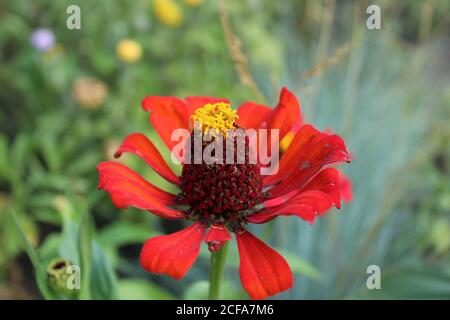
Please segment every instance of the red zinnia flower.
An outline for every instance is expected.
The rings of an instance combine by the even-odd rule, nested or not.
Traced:
[[[181,176],[176,176],[149,139],[141,133],[129,134],[115,154],[115,158],[126,152],[136,154],[165,179],[181,188],[178,195],[166,192],[144,180],[141,176],[124,165],[111,161],[100,163],[97,168],[99,172],[99,189],[107,190],[117,208],[135,207],[147,210],[165,219],[185,219],[195,222],[189,227],[173,234],[158,236],[147,240],[142,250],[140,259],[142,267],[150,272],[166,274],[176,279],[183,278],[197,258],[202,240],[207,243],[210,251],[219,250],[235,233],[240,257],[240,277],[244,288],[253,299],[262,299],[291,288],[293,284],[293,275],[285,259],[278,253],[245,229],[247,223],[265,223],[279,216],[295,215],[311,223],[333,206],[340,208],[341,197],[347,200],[351,197],[350,183],[340,172],[328,165],[351,161],[343,140],[337,135],[317,130],[312,126],[303,123],[298,99],[284,87],[278,105],[274,108],[250,102],[241,105],[236,114],[230,109],[228,100],[208,97],[189,97],[184,100],[173,97],[149,96],[142,101],[143,110],[150,112],[150,122],[170,150],[178,143],[171,140],[172,131],[181,128],[192,129],[192,118],[196,119],[221,114],[220,118],[233,128],[256,129],[278,129],[283,153],[279,162],[279,171],[273,175],[261,176],[257,164],[184,164]]]

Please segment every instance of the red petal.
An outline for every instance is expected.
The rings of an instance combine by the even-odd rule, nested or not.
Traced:
[[[190,110],[184,101],[175,97],[163,96],[148,96],[142,102],[142,106],[144,110],[150,112],[150,121],[152,125],[161,138],[172,152],[173,147],[179,143],[176,141],[171,141],[172,132],[176,129],[189,129],[189,122]]]
[[[274,218],[278,215],[286,215],[295,214],[312,223],[316,214],[315,213],[319,214],[329,209],[331,204],[340,209],[341,197],[348,201],[345,197],[351,197],[351,182],[347,179],[335,168],[327,168],[318,173],[300,192],[295,190],[287,194],[284,194],[279,197],[265,201],[264,205],[268,210],[259,214],[256,214],[248,221],[256,223],[261,223],[266,222]],[[328,196],[329,201],[325,200],[323,194],[319,193],[315,194],[317,203],[312,203],[314,198],[307,198],[311,203],[305,206],[305,191],[319,191]],[[298,201],[299,198],[303,200],[299,204]],[[306,193],[310,197],[311,193]]]
[[[297,129],[301,126],[302,120],[300,109],[300,104],[294,94],[289,91],[286,87],[283,87],[280,94],[280,98],[278,104],[272,113],[268,122],[268,129],[279,129],[280,131],[279,136],[281,140],[289,131]]]
[[[350,161],[350,158],[346,149],[344,141],[338,135],[328,135],[323,137],[317,142],[315,138],[303,148],[301,153],[285,162],[283,165],[288,167],[284,180],[266,193],[268,197],[273,198],[294,190],[300,188],[326,165],[338,162]]]
[[[212,225],[205,238],[205,242],[207,243],[211,241],[227,241],[232,239],[231,235],[230,234],[223,224],[215,224],[213,225]]]
[[[178,232],[167,235],[157,236],[146,241],[142,249],[140,257],[140,262],[142,267],[149,272],[168,275],[176,279],[181,279],[189,270],[197,258],[200,250],[200,246],[204,235],[205,227],[198,222]]]
[[[97,167],[99,174],[99,183],[98,188],[107,191],[116,207],[121,208],[127,208],[131,206],[150,211],[155,214],[163,218],[173,219],[185,217],[181,211],[169,208],[168,205],[174,205],[176,196],[160,189],[146,181],[137,173],[125,166],[119,163],[109,161],[101,163]]]
[[[281,91],[278,105],[273,109],[268,108],[263,106],[250,103],[248,106],[241,111],[243,119],[241,123],[250,122],[246,127],[254,126],[257,128],[268,128],[267,136],[264,140],[260,140],[260,134],[258,131],[258,141],[264,143],[267,147],[266,155],[270,156],[273,144],[276,141],[271,141],[271,129],[279,130],[278,135],[279,141],[282,141],[285,136],[291,131],[295,132],[301,127],[302,121],[300,110],[300,104],[294,95],[284,87]]]
[[[169,181],[175,184],[179,185],[179,179],[173,172],[162,157],[159,152],[153,144],[145,135],[138,133],[134,133],[127,136],[117,151],[115,152],[114,157],[118,158],[123,153],[127,152],[135,154],[142,158],[148,165],[164,178]]]
[[[332,207],[333,203],[329,196],[325,192],[313,190],[308,190],[297,194],[286,202],[280,205],[269,208],[259,213],[256,213],[248,217],[249,222],[258,224],[270,221],[278,216],[288,216],[295,215],[313,224],[316,215],[320,215],[326,212]]]
[[[310,125],[305,125],[298,130],[289,146],[286,151],[281,158],[277,174],[265,176],[264,180],[264,184],[267,185],[273,184],[277,182],[287,175],[293,168],[294,163],[307,147],[307,146],[319,141],[328,134],[321,133],[321,132]]]
[[[223,224],[213,224],[207,234],[205,238],[205,242],[208,244],[208,249],[212,252],[219,250],[226,242],[227,241],[231,240],[232,238],[230,234]]]
[[[342,172],[339,172],[340,175],[339,186],[340,193],[342,197],[346,202],[350,202],[351,201],[353,196],[352,187],[352,183],[350,179],[345,176],[344,175]]]
[[[314,190],[321,191],[327,194],[330,198],[330,199],[337,208],[340,208],[340,201],[341,195],[339,186],[340,182],[340,173],[337,169],[333,168],[326,168],[320,172],[307,184],[303,190]]]
[[[241,127],[245,129],[254,129],[263,128],[267,126],[267,120],[273,110],[269,107],[251,102],[246,102],[239,107],[237,111],[239,117],[236,123]]]
[[[236,236],[240,258],[240,265],[239,269],[241,281],[244,288],[248,293],[252,299],[262,299],[277,294],[290,288],[293,286],[293,276],[289,266],[282,256],[248,231],[242,230],[242,233],[236,233]]]
[[[264,207],[268,208],[269,207],[273,207],[284,203],[294,196],[296,194],[300,191],[297,190],[295,190],[288,193],[275,198],[269,199],[263,202],[264,206]]]

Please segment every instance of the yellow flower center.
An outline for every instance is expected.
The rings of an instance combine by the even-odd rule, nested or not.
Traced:
[[[214,135],[221,134],[226,137],[227,131],[235,128],[234,123],[239,118],[236,111],[232,109],[228,103],[222,102],[217,102],[219,103],[207,104],[201,108],[197,109],[191,117],[194,121],[196,126],[200,126],[200,128],[204,133],[208,133]]]

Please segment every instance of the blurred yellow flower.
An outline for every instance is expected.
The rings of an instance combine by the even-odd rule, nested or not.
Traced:
[[[184,0],[185,3],[191,6],[197,6],[203,3],[203,0]]]
[[[117,44],[116,49],[117,56],[123,61],[129,63],[133,63],[137,61],[141,58],[142,54],[142,49],[141,45],[137,42],[133,40],[129,39],[123,39]]]
[[[102,81],[92,77],[82,77],[77,80],[74,84],[72,90],[72,95],[75,100],[81,107],[93,109],[98,107],[103,104],[106,98],[108,91],[107,85]]]
[[[154,0],[153,3],[154,10],[157,17],[162,23],[168,26],[173,27],[180,25],[183,19],[183,13],[180,7],[177,3],[172,0]]]

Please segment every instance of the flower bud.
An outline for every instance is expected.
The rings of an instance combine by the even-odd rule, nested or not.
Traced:
[[[68,298],[73,298],[76,296],[77,290],[74,290],[73,286],[69,286],[70,279],[68,278],[72,277],[73,270],[72,269],[72,263],[68,260],[60,258],[54,258],[47,267],[47,281],[50,288],[56,293]]]

